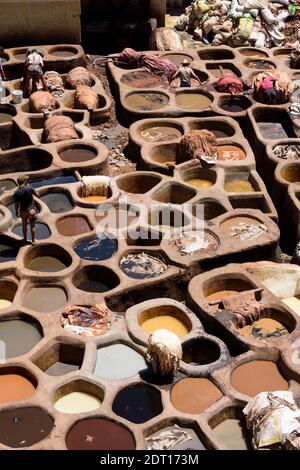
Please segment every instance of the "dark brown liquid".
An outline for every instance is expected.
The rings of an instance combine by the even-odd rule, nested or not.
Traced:
[[[289,386],[288,382],[284,378],[279,371],[277,365],[271,361],[261,360],[254,360],[238,366],[231,374],[231,383],[233,388],[239,392],[249,396],[254,396],[261,392],[268,391],[287,390]]]
[[[69,364],[62,362],[58,361],[53,364],[47,369],[46,368],[45,373],[51,376],[59,376],[67,374],[71,372],[79,370],[80,366],[75,364]]]
[[[62,219],[57,222],[56,226],[59,233],[65,236],[75,236],[84,233],[88,232],[92,229],[91,228],[86,218],[78,216],[70,216]]]
[[[33,271],[48,272],[57,272],[66,269],[67,266],[61,261],[59,259],[49,256],[40,256],[35,258],[34,258],[28,263],[26,267],[31,270]]]
[[[129,86],[136,88],[150,88],[162,86],[164,82],[162,77],[154,74],[149,71],[145,70],[139,70],[137,71],[130,72],[122,76],[121,82]]]
[[[26,52],[20,53],[22,52],[14,54],[14,58],[21,61],[25,61],[26,57]]]
[[[129,430],[126,427],[104,418],[91,418],[85,420],[79,421],[74,425],[68,433],[66,439],[66,445],[69,450],[135,450],[135,441],[133,436]]]
[[[126,102],[128,106],[134,109],[141,111],[147,111],[159,109],[167,105],[169,101],[168,96],[160,93],[144,93],[134,93],[126,97]]]
[[[19,356],[25,354],[33,348],[42,338],[42,336],[36,326],[30,323],[20,320],[11,320],[7,321],[0,321],[0,339],[5,345],[5,354],[6,358],[9,358]]]
[[[13,116],[8,113],[2,112],[0,112],[0,124],[3,123],[8,122],[12,120]]]
[[[64,161],[67,162],[83,162],[88,161],[95,158],[96,156],[96,152],[92,150],[85,148],[72,148],[70,149],[64,150],[59,153],[60,158]]]
[[[51,55],[59,57],[67,57],[76,55],[76,52],[68,50],[59,49],[52,52],[51,51]]]
[[[220,398],[222,397],[222,393],[210,380],[202,378],[187,378],[181,380],[172,388],[171,395],[171,400],[173,405],[176,409],[185,413],[194,414],[199,414],[205,410]]]
[[[54,424],[53,418],[41,409],[36,407],[24,407],[0,412],[0,442],[6,446],[14,448],[29,447],[46,438],[50,433]]]
[[[67,301],[67,297],[65,292],[62,288],[56,287],[35,287],[28,291],[25,295],[23,299],[22,305],[27,308],[34,311],[42,313],[46,313],[54,311],[61,309],[66,305]]]
[[[120,391],[117,395],[112,406],[114,413],[134,423],[143,423],[160,414],[163,410],[159,391],[147,385],[138,385],[134,386],[130,386]]]
[[[233,113],[241,112],[247,109],[247,105],[243,104],[243,102],[237,99],[233,99],[227,103],[222,104],[221,107],[224,110]],[[249,103],[249,105],[248,108],[250,105]]]
[[[108,291],[112,289],[112,288],[102,282],[97,281],[85,280],[80,283],[78,287],[79,289],[84,291],[89,292],[103,293]]]
[[[259,51],[251,49],[244,49],[239,51],[243,56],[252,57],[262,58],[267,57],[267,54],[261,51]]]

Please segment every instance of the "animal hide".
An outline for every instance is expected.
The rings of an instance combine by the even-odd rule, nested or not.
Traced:
[[[84,85],[91,86],[92,82],[90,73],[88,70],[83,67],[76,67],[70,71],[67,75],[66,80],[70,87],[74,89],[78,86],[80,85]]]
[[[32,93],[29,100],[29,107],[31,112],[36,113],[44,113],[46,114],[56,109],[56,101],[52,94],[46,91],[37,91],[33,93]]]
[[[99,102],[97,93],[88,86],[86,85],[80,85],[76,87],[75,96],[75,107],[78,109],[86,109],[90,110],[97,109],[99,105]]]
[[[45,139],[47,143],[59,142],[65,140],[73,139],[77,139],[78,137],[74,124],[71,118],[66,116],[51,116],[45,121],[44,128],[44,133]]]

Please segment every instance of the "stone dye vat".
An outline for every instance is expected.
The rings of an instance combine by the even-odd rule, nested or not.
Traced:
[[[143,356],[125,344],[113,344],[101,348],[97,350],[97,359],[94,374],[99,377],[109,380],[121,380],[138,374],[142,371],[147,368],[147,366]],[[120,363],[120,357],[122,357],[122,363]]]
[[[1,373],[0,378],[0,403],[12,402],[16,401],[25,400],[29,400],[35,393],[36,386],[28,379],[25,376],[17,374],[11,372],[6,374]]]
[[[100,399],[90,394],[83,392],[72,392],[67,394],[55,401],[54,406],[56,410],[67,414],[84,413],[97,410],[101,405]]]
[[[23,298],[22,302],[22,306],[30,310],[37,311],[37,312],[46,313],[58,310],[63,308],[67,302],[68,299],[65,291],[63,288],[54,286],[40,286],[36,285],[28,289]]]
[[[35,324],[25,320],[16,320],[13,319],[9,320],[4,320],[0,321],[0,339],[5,345],[5,354],[6,358],[16,357],[27,353],[28,352],[37,345],[42,338],[41,329],[40,325],[35,325]]]
[[[103,233],[98,236],[83,240],[75,245],[74,248],[75,251],[82,259],[96,261],[108,259],[112,257],[118,248],[118,243],[113,237],[108,234]]]
[[[198,414],[204,411],[222,397],[222,393],[210,380],[202,378],[188,378],[178,381],[172,389],[170,398],[174,408],[185,413],[194,414]]]

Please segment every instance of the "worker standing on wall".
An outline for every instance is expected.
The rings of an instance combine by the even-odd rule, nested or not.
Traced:
[[[27,56],[24,69],[23,86],[23,91],[25,99],[29,96],[30,84],[31,81],[31,93],[37,90],[37,86],[40,79],[43,86],[43,90],[47,92],[47,85],[44,79],[43,74],[43,68],[44,66],[42,52],[37,50],[38,49],[34,48],[28,50],[26,56]]]
[[[194,78],[201,86],[202,84],[201,80],[197,77],[197,76],[191,67],[189,61],[185,58],[182,63],[182,65],[173,76],[170,82],[170,84],[177,78],[181,79],[180,80],[180,87],[186,88],[190,88],[191,86],[191,79]]]
[[[31,231],[32,244],[35,245],[35,224],[37,217],[37,212],[33,196],[40,198],[35,189],[30,185],[28,183],[28,178],[26,175],[22,175],[17,179],[18,187],[14,194],[15,208],[17,217],[21,217],[22,221],[22,226],[24,242],[26,245],[27,241],[27,226],[29,223]]]

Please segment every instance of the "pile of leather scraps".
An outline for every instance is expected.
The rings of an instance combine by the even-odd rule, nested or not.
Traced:
[[[191,439],[190,435],[184,429],[176,425],[172,426],[174,427],[163,430],[156,435],[155,436],[151,436],[145,439],[147,450],[168,450]]]
[[[222,303],[225,310],[231,314],[234,319],[237,326],[242,327],[259,319],[263,310],[263,306],[260,302],[256,300],[254,291],[246,291],[233,296],[226,298],[222,299]]]
[[[86,68],[80,66],[74,68],[70,70],[66,77],[66,81],[69,86],[73,89],[74,89],[80,85],[92,86],[92,79],[90,73]]]
[[[180,142],[179,155],[180,162],[195,159],[199,160],[206,163],[213,164],[216,162],[218,154],[217,153],[217,141],[216,137],[214,133],[205,129],[200,130],[193,130],[183,136]]]
[[[217,241],[210,233],[202,231],[191,231],[187,232],[181,232],[173,236],[170,240],[170,246],[175,247],[179,252],[182,256],[200,254],[208,254],[212,252],[217,250],[219,245]]]
[[[260,72],[253,76],[252,83],[252,87],[254,96],[259,102],[264,102],[264,94],[265,88],[264,83],[270,80],[275,80],[276,100],[276,104],[283,104],[289,101],[291,96],[294,91],[294,85],[293,81],[286,72],[276,71],[272,72]]]
[[[154,54],[145,54],[134,50],[130,48],[126,48],[119,54],[118,61],[122,66],[126,66],[129,68],[145,68],[156,75],[164,76],[170,81],[173,76],[177,71],[177,67],[174,63],[167,59]]]
[[[292,392],[284,391],[275,391],[273,392],[263,392],[257,395],[249,401],[247,406],[242,410],[246,417],[247,427],[252,433],[252,445],[254,449],[267,449],[300,450],[300,410],[297,406]]]
[[[92,110],[97,109],[99,105],[99,101],[97,93],[90,87],[86,85],[79,85],[76,87],[74,99],[75,103],[75,107],[78,109],[83,109]]]
[[[123,271],[128,275],[137,279],[141,278],[142,279],[156,277],[164,273],[168,268],[166,264],[160,259],[152,256],[146,253],[142,252],[143,253],[129,254],[122,257],[120,265]]]
[[[195,38],[200,40],[205,44],[219,45],[223,44],[227,44],[231,46],[244,46],[249,45],[257,47],[269,47],[280,46],[287,42],[285,32],[287,23],[289,23],[297,13],[298,7],[295,0],[234,0],[230,1],[212,0],[193,0],[190,6],[185,9],[185,13],[178,18],[176,28],[181,31],[187,31],[193,34]]]
[[[46,91],[36,91],[30,95],[29,104],[30,112],[36,113],[40,113],[49,114],[49,112],[55,110],[56,108],[56,101],[52,94]]]
[[[64,329],[81,336],[93,337],[103,335],[110,329],[112,322],[112,315],[105,305],[95,304],[96,305],[84,306],[80,306],[74,305],[66,307],[62,315],[61,322]]]
[[[300,159],[300,145],[292,144],[288,145],[278,145],[274,147],[273,152],[276,157],[283,159],[292,160],[296,160]]]
[[[237,225],[231,226],[230,231],[230,236],[236,239],[243,241],[256,239],[266,234],[268,230],[266,226],[263,224],[256,225],[252,224],[248,224],[243,222],[239,222]]]
[[[64,93],[64,86],[63,81],[59,73],[55,71],[48,71],[44,73],[44,78],[47,85],[48,89],[55,98],[61,98]]]
[[[44,135],[46,143],[51,143],[58,142],[71,139],[78,139],[78,137],[73,120],[67,116],[51,116],[46,119],[44,126]]]

